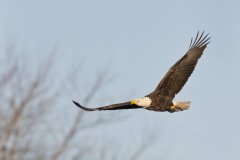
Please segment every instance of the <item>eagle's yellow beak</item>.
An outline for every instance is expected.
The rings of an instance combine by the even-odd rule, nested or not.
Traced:
[[[136,105],[137,103],[137,101],[135,100],[131,100],[131,105]]]

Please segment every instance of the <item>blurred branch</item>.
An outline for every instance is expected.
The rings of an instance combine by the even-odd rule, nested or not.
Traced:
[[[52,157],[53,160],[57,160],[66,150],[69,144],[76,135],[80,128],[78,127],[81,125],[81,121],[84,113],[81,111],[79,111],[74,121],[72,126],[69,131],[66,135],[63,141],[59,147],[57,148]],[[97,75],[94,85],[92,87],[85,97],[83,101],[85,103],[87,103],[94,97],[101,87],[105,85],[105,82],[108,72],[105,71],[100,74]],[[101,124],[102,120],[101,122],[99,118],[98,120],[93,123],[89,124],[86,127],[85,125],[85,129],[87,128],[91,128],[98,124]],[[81,130],[82,132],[82,127]]]
[[[143,138],[141,140],[139,145],[137,145],[137,147],[135,151],[129,158],[129,160],[139,160],[146,151],[150,149],[149,148],[153,146],[157,141],[159,136],[161,136],[161,134],[157,133],[156,134],[156,129],[150,130],[148,127],[144,129],[143,134],[147,129],[147,134],[145,133]]]
[[[12,69],[11,67],[7,72],[6,70],[6,73],[0,76],[0,88],[4,86],[4,84],[5,86],[7,82],[8,83],[12,77],[13,77],[17,70],[17,66],[15,64],[13,67],[12,65]]]
[[[26,78],[26,69],[24,65],[21,66],[21,69],[16,67],[19,63],[15,63],[11,69],[6,71],[6,76],[3,77],[0,82],[1,85],[8,88],[5,89],[13,89],[8,91],[7,100],[8,103],[4,103],[0,104],[0,105],[4,105],[8,104],[10,107],[3,107],[9,111],[10,115],[1,126],[2,129],[0,143],[0,148],[3,148],[0,153],[0,158],[11,159],[16,159],[15,155],[19,155],[20,153],[25,156],[23,153],[30,150],[28,146],[22,147],[24,139],[31,134],[30,129],[32,127],[36,124],[37,119],[41,118],[45,107],[53,103],[56,98],[56,93],[52,92],[52,88],[47,88],[43,89],[49,76],[49,72],[51,69],[51,60],[45,61],[43,65],[44,67],[40,66],[35,76],[32,80],[30,76]],[[10,79],[15,79],[16,84],[17,87],[10,87],[11,86]],[[44,99],[44,95],[48,94],[48,92],[51,99]],[[28,82],[28,85],[23,85],[21,79],[25,79],[24,83]],[[39,105],[33,109],[33,104],[38,102]],[[33,112],[30,114],[29,110],[35,110],[35,115]],[[7,52],[12,51],[11,49],[8,49]],[[7,86],[7,82],[10,83],[8,87]],[[4,111],[1,109],[0,113]],[[21,60],[19,58],[18,62]],[[21,80],[17,82],[16,80]],[[13,54],[10,55],[13,56]]]

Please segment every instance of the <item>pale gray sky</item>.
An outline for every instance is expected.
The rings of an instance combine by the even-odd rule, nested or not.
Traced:
[[[134,143],[139,141],[143,136],[144,129],[156,130],[160,137],[156,144],[152,146],[142,159],[158,159],[163,154],[165,159],[170,160],[180,159],[191,160],[213,159],[224,160],[228,159],[235,160],[240,159],[240,130],[239,126],[240,116],[239,84],[240,80],[240,49],[239,45],[240,39],[240,23],[239,19],[240,11],[240,1],[198,0],[169,1],[157,0],[123,0],[119,1],[109,0],[90,0],[86,1],[70,0],[43,0],[39,1],[27,0],[0,0],[0,42],[4,42],[6,38],[15,40],[19,48],[30,50],[31,56],[34,61],[43,56],[47,55],[49,49],[58,44],[58,53],[55,60],[59,65],[59,70],[65,70],[73,65],[77,66],[84,61],[85,70],[87,79],[91,79],[96,71],[110,66],[113,74],[117,76],[115,81],[99,92],[99,98],[105,95],[106,103],[115,103],[143,96],[155,88],[170,66],[184,54],[188,48],[191,37],[196,35],[198,30],[208,32],[212,37],[211,42],[200,61],[194,73],[187,84],[176,98],[180,100],[191,100],[192,104],[189,111],[174,114],[143,111],[131,111],[135,116],[120,123],[97,128],[102,139],[114,140],[114,135],[118,135],[117,141],[123,146],[128,146],[130,150],[134,148]],[[92,106],[103,105],[96,102],[90,102]],[[69,97],[69,104],[72,98],[82,100],[78,97]],[[110,134],[102,134],[107,131]]]

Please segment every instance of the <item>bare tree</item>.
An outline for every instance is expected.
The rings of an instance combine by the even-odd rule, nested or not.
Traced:
[[[64,132],[59,141],[53,141],[55,135],[60,132],[54,127],[54,123],[50,120],[46,122],[47,117],[51,117],[53,112],[51,109],[59,105],[59,101],[63,102],[63,97],[62,92],[71,93],[80,90],[78,82],[74,80],[78,78],[72,74],[65,77],[75,77],[71,79],[68,79],[68,84],[61,80],[60,83],[56,83],[58,78],[53,70],[54,66],[53,61],[54,57],[53,54],[41,63],[33,65],[30,64],[26,57],[19,56],[15,52],[13,45],[6,47],[5,52],[1,54],[0,67],[5,69],[0,70],[0,147],[0,160],[20,160],[35,159],[39,160],[46,159],[54,160],[65,159],[71,154],[72,159],[81,159],[87,154],[91,154],[91,148],[86,145],[83,138],[80,146],[74,146],[73,141],[80,133],[93,129],[97,126],[108,123],[112,123],[122,117],[124,115],[119,115],[115,112],[114,116],[99,117],[88,122],[81,120],[85,117],[85,112],[79,111],[67,128],[64,128]],[[85,104],[90,102],[100,89],[112,80],[109,70],[105,70],[96,75],[95,80],[89,89],[85,92],[85,96],[83,101]],[[150,144],[147,137],[136,149],[136,152],[129,159],[138,159]],[[100,150],[100,159],[107,159],[106,153],[105,149]],[[50,135],[51,142],[45,139]],[[72,153],[74,147],[77,152]]]
[[[5,72],[1,73],[1,103],[0,114],[2,118],[1,128],[2,132],[0,137],[1,159],[23,159],[27,158],[28,153],[33,152],[31,135],[33,131],[36,127],[37,122],[42,118],[49,106],[53,104],[57,99],[57,90],[50,87],[49,80],[51,69],[51,61],[44,62],[44,65],[39,65],[34,75],[30,70],[27,70],[28,66],[22,59],[18,59],[16,54],[15,56],[12,50],[6,50],[4,62],[6,68]]]

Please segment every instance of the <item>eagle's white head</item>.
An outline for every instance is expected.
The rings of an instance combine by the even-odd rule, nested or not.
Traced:
[[[142,97],[144,98],[135,99],[131,101],[132,106],[134,104],[141,107],[146,108],[150,106],[152,101],[149,97]]]

